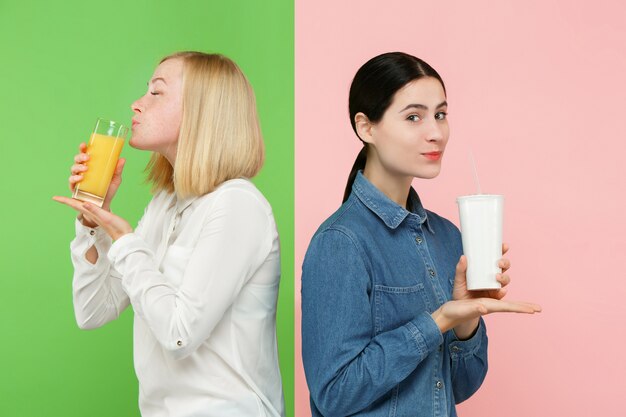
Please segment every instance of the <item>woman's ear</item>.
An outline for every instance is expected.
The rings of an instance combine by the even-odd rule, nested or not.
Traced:
[[[354,119],[356,131],[359,137],[363,142],[368,143],[373,143],[372,133],[372,129],[373,125],[365,114],[361,112],[356,114]]]

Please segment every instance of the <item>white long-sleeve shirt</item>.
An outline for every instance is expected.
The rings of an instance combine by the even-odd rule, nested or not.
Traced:
[[[258,416],[284,416],[284,406],[276,343],[276,308],[280,274],[280,261],[278,236],[270,204],[249,180],[237,179],[224,182],[213,192],[198,198],[177,200],[174,194],[162,192],[156,195],[149,204],[135,232],[125,235],[113,243],[103,230],[89,228],[76,221],[76,237],[71,244],[72,261],[74,265],[73,297],[76,318],[80,328],[95,328],[117,318],[130,302],[134,311],[134,361],[140,389],[139,404],[143,417]],[[94,244],[99,255],[97,262],[92,265],[84,256]]]

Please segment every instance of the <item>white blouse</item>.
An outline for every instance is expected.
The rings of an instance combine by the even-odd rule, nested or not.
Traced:
[[[134,364],[139,383],[139,405],[143,417],[258,416],[284,416],[284,404],[276,343],[276,308],[280,274],[279,240],[271,208],[264,197],[249,180],[235,179],[223,183],[213,192],[198,198],[177,200],[174,194],[161,192],[152,199],[134,233],[127,234],[114,243],[103,230],[89,228],[76,221],[76,237],[71,244],[72,261],[74,265],[73,298],[77,324],[84,329],[97,328],[116,318],[131,303],[134,311]],[[99,255],[96,265],[86,261],[85,254],[94,244]]]

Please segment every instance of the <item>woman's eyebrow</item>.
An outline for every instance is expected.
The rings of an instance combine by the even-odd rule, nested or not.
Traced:
[[[428,106],[421,104],[412,103],[412,104],[407,105],[406,107],[399,111],[399,113],[403,112],[408,109],[411,108],[419,109],[424,110],[428,110]],[[443,102],[436,106],[436,109],[447,106],[447,102],[443,100]]]
[[[155,77],[155,78],[151,80],[151,81],[146,84],[149,85],[151,84],[149,83],[155,83],[155,82],[160,80],[161,81],[166,84],[167,84],[164,78],[160,77]]]

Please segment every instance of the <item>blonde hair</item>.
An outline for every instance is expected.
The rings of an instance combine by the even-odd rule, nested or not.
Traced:
[[[251,178],[257,174],[264,162],[264,146],[257,113],[255,96],[252,87],[238,66],[230,59],[222,55],[197,52],[179,52],[162,58],[161,63],[169,59],[183,59],[182,117],[174,168],[163,155],[154,152],[146,169],[153,194],[160,191],[175,192],[180,197],[200,196],[211,192],[223,182],[235,178]]]

